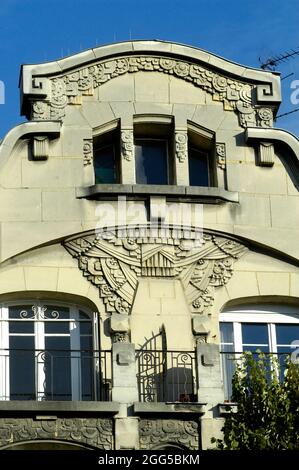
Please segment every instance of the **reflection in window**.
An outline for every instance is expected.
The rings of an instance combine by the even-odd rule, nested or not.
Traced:
[[[95,184],[110,184],[117,183],[117,169],[115,149],[114,145],[110,144],[105,146],[99,147],[94,147],[94,158],[95,180]]]
[[[193,148],[189,148],[188,152],[189,164],[189,182],[191,186],[209,186],[210,181],[209,180],[208,153],[200,151]]]
[[[1,350],[0,359],[0,399],[21,400],[91,400],[95,398],[95,379],[94,374],[96,358],[93,349],[92,319],[84,312],[75,307],[69,307],[39,304],[2,307],[0,311],[0,346]]]
[[[139,184],[155,184],[159,185],[168,184],[169,180],[168,177],[168,155],[167,142],[166,140],[144,139],[137,139],[135,142],[135,153],[136,175],[136,182]]]

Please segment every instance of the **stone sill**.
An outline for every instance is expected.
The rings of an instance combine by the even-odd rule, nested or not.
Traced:
[[[103,198],[115,198],[120,195],[125,195],[129,198],[142,197],[146,197],[151,195],[164,196],[179,199],[195,201],[207,203],[217,204],[225,202],[239,202],[239,196],[237,192],[228,191],[224,189],[216,187],[183,186],[167,185],[142,185],[136,184],[132,185],[124,184],[97,184],[87,187],[77,188],[76,193],[77,198],[95,199],[95,200]]]
[[[238,407],[237,403],[231,402],[227,402],[229,403],[222,403],[218,405],[218,408],[220,416],[225,416],[232,413],[236,413],[238,409]]]
[[[85,413],[116,415],[119,411],[119,404],[114,402],[86,401],[20,401],[16,400],[8,401],[4,401],[0,400],[0,413],[42,413],[59,414],[63,413],[76,414],[87,414]]]
[[[144,414],[190,414],[203,415],[205,412],[205,404],[197,403],[185,403],[187,402],[182,403],[178,402],[154,403],[147,403],[136,402],[134,405],[134,410],[135,414],[139,415]]]

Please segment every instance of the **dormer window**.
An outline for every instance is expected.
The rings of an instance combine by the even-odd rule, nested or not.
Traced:
[[[106,185],[116,184],[165,186],[170,185],[198,187],[217,187],[217,172],[215,150],[215,137],[214,133],[188,121],[186,128],[181,131],[176,130],[172,117],[156,115],[150,116],[140,115],[134,117],[132,127],[122,128],[120,120],[116,120],[98,129],[98,133],[93,137],[93,155],[95,179],[95,185],[103,185],[103,190],[108,190]],[[181,141],[177,141],[178,133]]]

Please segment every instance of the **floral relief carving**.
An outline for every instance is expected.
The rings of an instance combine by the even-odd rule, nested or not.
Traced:
[[[0,446],[5,446],[24,441],[40,439],[63,440],[70,442],[75,442],[81,444],[86,444],[101,449],[109,450],[113,449],[114,441],[112,423],[112,419],[82,418],[59,418],[52,420],[34,420],[31,418],[0,418]]]
[[[188,152],[188,142],[187,131],[184,132],[180,131],[179,132],[175,132],[175,148],[176,156],[178,159],[181,164],[187,160]]]
[[[139,429],[140,437],[140,448],[149,450],[161,445],[174,444],[180,445],[191,450],[198,450],[199,446],[199,426],[198,422],[189,420],[162,419],[141,419]]]
[[[135,238],[120,236],[115,232],[102,232],[100,237],[95,232],[91,232],[67,239],[63,244],[65,248],[72,256],[78,260],[78,265],[84,276],[97,287],[106,309],[107,313],[129,314],[131,309],[137,288],[139,277],[171,277],[180,279],[183,285],[191,313],[209,313],[214,300],[215,289],[228,283],[233,274],[233,263],[246,252],[246,248],[238,242],[221,236],[204,233],[200,242],[196,238],[196,232],[190,233],[192,244],[189,240],[175,238],[175,231],[167,238],[163,238],[158,228],[156,239],[151,234],[147,235],[145,227],[139,237],[135,230]]]
[[[95,89],[112,79],[127,73],[135,73],[139,71],[156,71],[174,76],[189,82],[196,86],[201,88],[212,95],[213,100],[222,102],[225,110],[237,111],[239,117],[240,125],[244,127],[253,126],[270,127],[273,123],[273,114],[271,108],[254,108],[252,97],[253,85],[226,77],[222,75],[197,64],[177,59],[171,59],[167,57],[143,56],[133,56],[103,61],[81,69],[51,79],[51,96],[49,102],[37,101],[33,102],[32,113],[32,119],[62,119],[65,114],[66,105],[81,104],[83,96],[92,96]]]
[[[134,138],[133,129],[123,129],[121,132],[121,153],[124,159],[128,161],[132,161],[133,159],[134,145]]]
[[[217,165],[220,169],[225,170],[226,166],[226,150],[225,143],[216,143],[216,157]]]
[[[83,142],[83,150],[84,166],[90,165],[93,161],[93,143],[92,139],[84,139]]]

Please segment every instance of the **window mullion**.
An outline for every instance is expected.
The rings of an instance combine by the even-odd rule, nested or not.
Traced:
[[[70,317],[74,320],[71,320],[70,325],[70,336],[71,358],[71,373],[72,395],[72,400],[80,400],[82,387],[81,386],[81,355],[80,351],[81,347],[80,340],[80,329],[79,312],[77,308],[71,306],[70,311]]]
[[[0,400],[9,400],[10,394],[10,378],[9,349],[9,307],[2,307],[0,310],[1,311],[0,322],[0,331],[1,349],[4,349],[1,353],[0,366]]]
[[[35,322],[35,359],[36,363],[35,367],[36,377],[36,395],[38,400],[43,400],[45,396],[46,372],[46,363],[48,367],[52,367],[52,363],[51,359],[48,355],[47,351],[45,351],[45,334],[44,321],[42,321],[43,306],[40,304],[36,305],[37,309],[37,318]]]
[[[238,322],[234,322],[233,325],[234,335],[235,351],[237,352],[241,352],[243,351],[242,334],[242,324]]]

